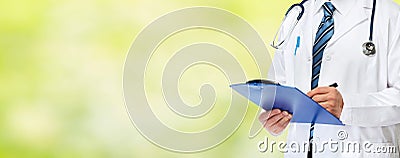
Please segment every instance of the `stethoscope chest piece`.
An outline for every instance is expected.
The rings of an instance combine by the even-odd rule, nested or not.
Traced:
[[[372,56],[376,54],[375,44],[371,41],[367,41],[369,42],[366,42],[362,45],[363,49],[363,53],[368,56]]]

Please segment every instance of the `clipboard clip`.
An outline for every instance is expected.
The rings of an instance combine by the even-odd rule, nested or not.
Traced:
[[[254,85],[265,84],[276,85],[280,85],[278,82],[270,80],[260,79],[253,79],[255,80],[250,80],[245,83],[247,84]]]

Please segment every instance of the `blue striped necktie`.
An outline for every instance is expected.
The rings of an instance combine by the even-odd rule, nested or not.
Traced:
[[[331,2],[326,2],[323,4],[324,16],[318,28],[313,46],[313,57],[312,72],[311,85],[311,89],[318,87],[318,84],[321,66],[323,57],[323,53],[326,47],[328,42],[331,38],[333,36],[334,30],[334,24],[333,13],[335,9]],[[312,122],[310,130],[310,135],[309,139],[310,143],[310,148],[308,153],[308,157],[312,157],[312,145],[311,143],[313,139],[314,125]]]

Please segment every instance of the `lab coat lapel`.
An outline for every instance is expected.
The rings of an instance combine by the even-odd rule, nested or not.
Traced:
[[[368,20],[368,17],[366,13],[365,8],[361,7],[354,7],[356,8],[352,8],[347,14],[348,15],[342,15],[346,17],[340,23],[340,25],[334,27],[335,31],[333,36],[331,40],[330,39],[330,44],[332,44],[334,43],[355,27],[359,24],[366,20]],[[361,1],[357,1],[357,5],[359,5],[366,6],[364,5],[366,4]]]
[[[313,13],[309,11],[307,13],[306,11],[304,17],[307,17],[299,23],[299,27],[297,27],[301,38],[301,52],[298,53],[298,56],[295,61],[299,60],[294,68],[294,72],[296,77],[294,82],[295,86],[301,90],[301,91],[305,92],[309,91],[309,87],[311,87],[311,75],[311,62],[305,63],[303,62],[311,59],[312,55],[313,42],[312,41],[312,22],[314,17],[307,15]]]
[[[313,17],[309,18],[306,18],[308,19],[304,21],[303,27],[301,27],[303,31],[302,32],[302,36],[304,39],[304,41],[311,41],[306,43],[305,42],[305,47],[304,51],[308,53],[305,54],[308,54],[307,58],[312,56],[312,52],[313,42],[311,42],[312,40],[312,25]],[[310,14],[310,12],[306,13],[309,14]],[[306,16],[309,17],[311,16]]]

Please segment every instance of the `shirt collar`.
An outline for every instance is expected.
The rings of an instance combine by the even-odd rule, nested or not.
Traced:
[[[331,2],[335,8],[336,9],[335,12],[337,12],[342,15],[346,15],[356,3],[356,0],[322,0],[313,0],[315,4],[314,7],[314,15],[318,13],[318,11],[322,9],[324,3],[327,2]]]

